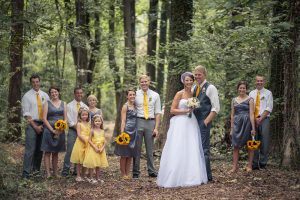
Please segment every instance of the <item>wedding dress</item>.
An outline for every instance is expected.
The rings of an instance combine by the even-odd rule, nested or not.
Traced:
[[[172,187],[180,187],[200,185],[208,181],[207,177],[206,168],[200,133],[200,130],[196,119],[193,113],[191,118],[186,115],[177,115],[171,118],[170,122],[170,126],[167,135],[167,139],[161,155],[160,166],[157,181],[158,186],[167,188]],[[179,103],[179,109],[187,109],[187,99],[181,99]]]

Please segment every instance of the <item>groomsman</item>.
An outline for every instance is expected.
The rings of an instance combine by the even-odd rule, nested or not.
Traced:
[[[22,178],[28,178],[32,172],[39,172],[41,164],[43,153],[40,149],[41,144],[42,140],[43,126],[42,118],[43,108],[44,103],[49,100],[48,94],[40,90],[40,77],[37,75],[31,75],[30,80],[32,87],[28,92],[26,92],[22,99],[22,107],[23,115],[28,122],[28,124],[25,130],[25,148]]]
[[[136,98],[135,102],[137,113],[137,131],[138,137],[136,146],[138,151],[137,156],[133,158],[133,178],[139,178],[140,172],[140,161],[142,142],[144,137],[147,157],[147,163],[148,175],[151,177],[157,177],[157,172],[154,167],[153,153],[153,149],[154,137],[158,137],[158,129],[160,121],[161,111],[161,103],[159,94],[149,88],[150,82],[150,77],[146,75],[143,75],[139,77],[139,82],[141,89],[136,91]]]
[[[273,108],[273,99],[272,92],[264,88],[265,80],[264,76],[260,75],[256,75],[256,89],[250,92],[249,96],[253,98],[254,100],[255,108],[255,112],[254,114],[255,116],[257,139],[261,141],[261,146],[259,150],[255,151],[254,156],[253,164],[252,168],[254,169],[265,168],[267,164],[268,158],[269,149],[270,135],[270,120],[269,118]]]
[[[220,110],[218,92],[215,86],[211,84],[206,80],[207,72],[206,67],[199,65],[194,69],[194,73],[195,79],[197,83],[193,90],[193,96],[198,98],[200,101],[200,107],[194,110],[194,113],[197,119],[199,127],[200,127],[202,143],[206,165],[208,181],[212,181],[212,175],[210,161],[210,133],[211,125],[212,121]]]
[[[70,159],[73,148],[75,142],[77,137],[77,133],[76,126],[78,119],[78,112],[81,107],[84,107],[88,109],[88,106],[82,102],[83,95],[83,91],[81,87],[76,87],[74,90],[74,100],[67,104],[67,113],[69,129],[67,137],[67,148],[66,153],[64,159],[64,163],[62,172],[62,176],[66,176],[69,175],[70,171]],[[76,170],[73,171],[76,173]]]

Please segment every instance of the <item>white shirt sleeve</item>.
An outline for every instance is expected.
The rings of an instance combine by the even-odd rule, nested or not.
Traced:
[[[161,107],[161,103],[159,94],[157,94],[157,98],[155,102],[155,106],[154,110],[155,108],[154,112],[154,116],[157,114],[161,114],[162,112]]]
[[[22,103],[21,101],[23,116],[26,117],[24,116],[28,116],[32,117],[30,113],[30,106],[31,102],[30,104],[30,99],[26,97],[28,96],[25,94],[22,99]]]
[[[273,108],[273,99],[272,92],[269,91],[269,94],[267,96],[266,106],[265,110],[271,113]]]
[[[73,112],[72,106],[72,102],[68,104],[67,107],[67,115],[69,127],[74,127],[76,123],[73,118],[72,116],[74,115]]]
[[[214,112],[219,113],[220,109],[219,99],[218,94],[218,92],[215,86],[210,84],[207,89],[206,94],[209,98],[211,102],[212,108],[211,107],[211,112]]]

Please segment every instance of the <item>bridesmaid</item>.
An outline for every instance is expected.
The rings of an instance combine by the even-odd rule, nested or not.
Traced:
[[[90,122],[92,118],[93,120],[93,116],[97,114],[101,115],[103,118],[102,110],[96,107],[96,106],[98,102],[97,98],[95,98],[97,97],[93,95],[89,95],[87,99],[89,110],[90,120]]]
[[[41,149],[44,153],[44,162],[47,174],[46,177],[49,178],[51,177],[50,166],[50,158],[52,155],[52,162],[53,176],[58,177],[57,171],[58,167],[57,168],[58,162],[58,152],[65,152],[65,131],[54,130],[54,125],[57,120],[67,120],[67,112],[66,103],[60,100],[60,92],[59,88],[53,86],[49,88],[50,100],[44,104],[43,115],[44,130],[42,142]]]
[[[130,179],[129,172],[130,174],[131,168],[132,158],[136,156],[137,154],[137,150],[135,146],[137,134],[136,131],[136,111],[134,103],[135,101],[135,97],[136,95],[134,90],[133,89],[129,89],[128,91],[127,89],[127,101],[123,106],[121,112],[121,133],[125,131],[125,132],[129,134],[130,138],[130,143],[127,145],[122,145],[116,144],[115,150],[114,153],[119,156],[120,156],[120,164],[121,178],[124,179]]]
[[[251,139],[251,135],[255,135],[254,109],[254,103],[253,99],[246,94],[247,88],[248,90],[248,85],[246,81],[240,81],[237,86],[238,93],[238,97],[233,98],[232,102],[231,111],[231,129],[232,143],[234,148],[233,153],[233,165],[232,169],[229,173],[235,173],[238,169],[239,150],[246,145],[247,140]],[[248,149],[248,163],[246,167],[246,172],[252,172],[252,166],[254,151]]]

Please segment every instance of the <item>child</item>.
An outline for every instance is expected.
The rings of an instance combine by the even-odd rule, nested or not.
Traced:
[[[87,108],[80,108],[78,114],[78,122],[76,126],[77,132],[77,138],[74,145],[71,156],[70,161],[73,163],[77,164],[76,167],[77,174],[76,181],[78,182],[83,181],[81,174],[82,165],[83,163],[87,147],[88,147],[88,140],[90,132],[89,116],[89,112]],[[84,167],[82,171],[83,176],[84,174]]]
[[[131,170],[131,166],[132,158],[136,156],[137,154],[137,149],[135,144],[137,135],[136,132],[136,115],[137,115],[134,103],[135,101],[135,97],[136,95],[134,90],[133,89],[129,89],[128,91],[127,89],[127,102],[123,105],[121,113],[121,132],[125,132],[129,134],[130,138],[130,143],[127,145],[120,145],[116,144],[115,150],[115,154],[121,157],[120,160],[120,164],[121,178],[124,179],[130,179],[130,178],[129,174]]]
[[[104,135],[103,124],[103,119],[101,115],[97,114],[96,113],[92,119],[92,127],[89,139],[89,145],[83,164],[84,167],[89,168],[90,182],[92,183],[103,182],[100,178],[100,167],[103,168],[108,167],[108,163],[105,150],[105,144],[106,144]],[[97,170],[96,171],[96,179],[93,178],[93,169]]]

